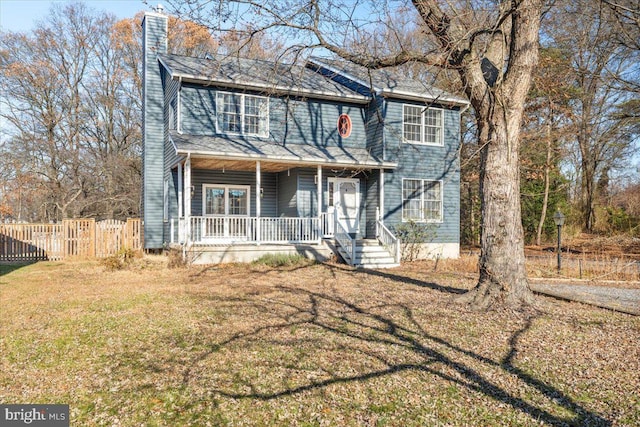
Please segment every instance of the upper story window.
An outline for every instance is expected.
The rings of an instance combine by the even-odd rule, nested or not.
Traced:
[[[260,136],[264,137],[268,135],[268,98],[241,94],[222,92],[218,92],[216,100],[218,115],[217,120],[218,132]]]
[[[410,105],[403,105],[403,133],[404,141],[410,143],[443,146],[443,110],[441,109]]]
[[[403,179],[402,208],[402,218],[404,222],[410,220],[418,222],[442,222],[443,216],[442,181],[438,181],[414,179]]]

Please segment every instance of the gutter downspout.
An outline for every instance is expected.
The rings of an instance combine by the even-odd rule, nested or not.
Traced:
[[[262,194],[261,171],[261,161],[256,161],[256,216],[256,243],[259,247],[261,243],[261,200]]]
[[[322,186],[322,180],[323,178],[322,173],[322,169],[321,165],[317,165],[317,210],[318,232],[318,244],[322,243],[322,203],[323,199]]]

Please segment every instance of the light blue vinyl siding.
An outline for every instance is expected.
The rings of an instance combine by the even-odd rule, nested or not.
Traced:
[[[315,182],[315,176],[318,170],[311,168],[293,168],[292,170],[280,172],[278,176],[278,215],[288,217],[304,217],[317,216],[317,185]]]
[[[298,169],[295,168],[290,170],[281,172],[278,175],[278,207],[277,205],[278,212],[278,216],[287,217],[297,217],[297,205],[296,207],[297,199],[296,195],[297,189],[297,173]]]
[[[177,173],[175,166],[178,160],[175,149],[169,138],[169,130],[174,128],[177,123],[177,118],[175,114],[171,112],[172,104],[176,105],[177,98],[180,85],[178,81],[172,80],[166,70],[161,68],[164,90],[164,155],[164,180],[168,180],[168,201],[169,203],[167,220],[178,217]],[[170,242],[170,221],[164,221],[164,242]],[[174,124],[169,123],[172,117],[174,120]]]
[[[383,159],[384,153],[383,143],[384,141],[383,135],[384,127],[384,113],[385,103],[384,98],[377,96],[373,100],[368,106],[366,110],[366,146],[370,151],[370,153],[379,159]]]
[[[164,91],[165,92],[163,113],[164,119],[164,156],[165,178],[169,176],[171,168],[175,166],[178,160],[175,149],[169,138],[169,130],[176,128],[170,125],[170,118],[174,117],[174,123],[177,123],[176,117],[171,113],[172,107],[172,100],[177,100],[180,83],[176,80],[172,80],[166,70],[162,67]]]
[[[174,227],[177,227],[178,211],[178,196],[177,192],[178,186],[178,179],[177,168],[174,168],[168,175],[169,186],[168,203],[168,221],[164,221],[164,240],[167,245],[171,240],[171,221],[173,220]]]
[[[372,170],[365,182],[366,194],[364,198],[365,204],[362,209],[365,211],[365,222],[363,228],[361,224],[361,230],[364,230],[365,236],[368,238],[375,238],[376,222],[376,212],[379,205],[379,184],[380,174],[379,170]]]
[[[164,240],[163,207],[164,185],[164,103],[163,80],[156,54],[165,52],[166,18],[155,15],[146,15],[143,32],[143,145],[143,207],[144,229],[144,247],[148,249],[158,249],[163,247]]]
[[[460,142],[459,135],[459,110],[444,109],[444,146],[433,146],[417,144],[402,143],[402,117],[403,105],[407,101],[393,100],[387,100],[385,126],[386,158],[390,161],[398,161],[398,169],[385,171],[384,179],[385,203],[385,225],[395,227],[402,223],[402,179],[442,180],[443,184],[443,221],[439,223],[432,223],[425,226],[435,230],[434,243],[458,243],[460,235],[459,225],[460,221],[460,170],[458,152]],[[417,103],[414,105],[425,105]]]
[[[203,184],[243,185],[250,186],[250,216],[256,217],[256,176],[255,172],[245,171],[228,171],[214,170],[192,169],[192,184],[194,187],[194,192],[191,205],[193,216],[199,216],[203,215],[202,206],[203,208]],[[273,217],[277,216],[277,174],[261,172],[261,185],[263,189],[263,195],[261,199],[261,217]]]
[[[300,169],[298,174],[297,193],[297,216],[302,217],[313,217],[318,215],[317,196],[317,185],[314,178],[316,174],[316,170],[310,169]]]
[[[181,102],[181,124],[182,132],[195,135],[211,135],[215,134],[216,128],[216,91],[209,88],[202,88],[184,84],[182,89],[180,98]]]
[[[313,100],[303,100],[270,98],[270,140],[286,144],[306,144],[322,146],[361,147],[366,146],[365,119],[365,109],[361,106]],[[351,135],[344,139],[338,134],[337,125],[338,119],[341,114],[347,114],[351,117],[352,127]]]
[[[318,146],[330,146],[361,147],[366,145],[365,121],[367,112],[364,106],[307,99],[303,100],[285,97],[269,96],[269,134],[267,138],[233,135],[233,138],[268,140],[278,144],[310,144]],[[202,135],[216,135],[216,94],[217,90],[228,92],[229,88],[201,87],[190,85],[184,85],[181,94],[181,118],[182,130],[185,134]],[[349,114],[352,122],[352,131],[350,136],[346,138],[340,137],[337,130],[337,122],[340,114]],[[253,95],[264,96],[264,94],[253,92],[245,92]]]

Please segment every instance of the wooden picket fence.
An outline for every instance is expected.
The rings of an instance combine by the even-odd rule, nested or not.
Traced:
[[[136,251],[142,250],[143,244],[143,236],[142,221],[138,218],[133,218],[126,221],[111,220],[95,221],[95,219],[69,219],[57,224],[0,224],[0,262],[27,262],[43,260],[52,260],[102,258],[113,255],[124,249],[130,249]]]

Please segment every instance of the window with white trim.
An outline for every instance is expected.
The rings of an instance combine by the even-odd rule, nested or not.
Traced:
[[[403,137],[405,142],[419,144],[434,145],[443,146],[443,109],[426,107],[414,105],[403,105]]]
[[[443,218],[442,181],[414,179],[403,179],[402,202],[402,221],[429,222],[441,222]]]
[[[204,184],[203,187],[203,212],[205,216],[248,216],[250,209],[250,186],[214,185]]]
[[[218,113],[217,118],[218,133],[231,133],[266,137],[268,134],[268,98],[256,96],[224,92],[217,92],[216,99],[217,109]]]

